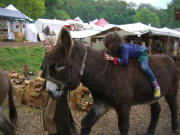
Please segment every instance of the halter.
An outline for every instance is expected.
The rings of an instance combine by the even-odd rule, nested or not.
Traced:
[[[80,76],[82,76],[84,72],[86,62],[87,58],[87,47],[85,47],[85,52],[82,63],[80,71]],[[49,75],[48,75],[47,79],[55,83],[60,86],[65,87],[66,87],[66,84],[58,80],[55,80],[54,78]]]

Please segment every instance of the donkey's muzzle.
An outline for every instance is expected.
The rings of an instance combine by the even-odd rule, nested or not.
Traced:
[[[64,92],[64,89],[59,89],[59,87],[57,86],[58,85],[53,82],[48,80],[47,79],[46,86],[46,90],[50,96],[54,99],[59,99]]]

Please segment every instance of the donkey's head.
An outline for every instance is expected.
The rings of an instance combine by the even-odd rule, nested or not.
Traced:
[[[59,35],[56,45],[50,53],[49,52],[48,59],[48,64],[49,76],[47,80],[46,89],[52,96],[52,97],[57,98],[62,95],[62,93],[66,91],[67,90],[72,90],[76,88],[79,85],[80,81],[80,74],[83,56],[84,56],[84,48],[81,44],[76,42],[72,40],[70,33],[67,29],[63,27],[60,32]]]

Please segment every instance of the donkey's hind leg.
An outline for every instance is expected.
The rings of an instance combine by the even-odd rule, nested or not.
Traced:
[[[172,131],[175,132],[176,132],[176,131],[178,128],[177,113],[177,95],[175,94],[168,94],[170,95],[166,95],[165,98],[169,106],[171,113],[171,117]]]
[[[94,103],[90,110],[89,111],[83,119],[81,123],[81,135],[88,135],[92,127],[101,116],[106,113],[108,109],[108,105],[107,105],[103,103],[99,102],[97,103],[98,102]]]
[[[1,130],[4,134],[5,135],[15,135],[15,129],[11,123],[7,121],[7,120],[2,114],[1,112],[0,114],[0,132]]]
[[[157,102],[155,103],[154,103],[150,105],[151,109],[151,119],[150,124],[148,128],[147,133],[144,134],[146,135],[154,135],[155,130],[159,117],[159,113],[160,115],[161,108],[158,102]]]

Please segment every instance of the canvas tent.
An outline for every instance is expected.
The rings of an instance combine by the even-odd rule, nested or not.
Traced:
[[[33,24],[28,24],[26,25],[25,34],[25,39],[31,42],[37,42],[38,41],[37,36],[38,32],[36,26]]]
[[[8,9],[20,12],[23,16],[24,15],[24,16],[26,19],[27,20],[31,21],[29,22],[33,22],[35,21],[24,14],[17,9],[11,4],[10,4],[5,8]]]
[[[180,32],[177,32],[173,30],[169,29],[161,28],[163,29],[153,27],[149,25],[147,25],[140,23],[133,23],[133,24],[117,25],[116,26],[121,29],[125,31],[127,31],[131,33],[140,37],[142,35],[150,32],[151,33],[154,35],[167,36],[173,37],[180,38]]]
[[[9,9],[4,8],[0,8],[0,16],[1,18],[5,18],[17,20],[28,20],[21,12]]]
[[[10,4],[10,5],[5,8],[0,8],[0,34],[2,38],[1,40],[9,40],[22,41],[25,34],[25,32],[26,24],[32,20],[26,16],[21,12],[14,7],[14,6]]]
[[[108,24],[110,24],[103,18],[100,19],[94,23],[95,25],[100,26],[104,26]]]
[[[69,25],[69,24],[65,22],[67,21],[63,21],[54,19],[55,20],[49,19],[44,19],[40,18],[36,20],[35,23],[36,27],[38,31],[38,32],[42,32],[45,27],[48,26],[49,26],[50,30],[53,31],[58,35],[59,32],[61,28],[65,25]]]
[[[163,37],[165,38],[172,37],[174,41],[180,38],[180,32],[175,31],[171,29],[165,28],[161,28],[163,29],[153,27],[149,25],[146,25],[141,23],[137,23],[121,25],[116,25],[108,24],[103,27],[99,26],[97,26],[91,23],[89,26],[90,29],[87,30],[71,32],[72,37],[76,39],[80,39],[83,41],[88,41],[91,46],[97,49],[101,49],[100,50],[104,48],[103,45],[103,39],[106,34],[113,31],[117,31],[118,32],[120,36],[129,37],[133,37],[141,39],[146,35],[147,37],[148,33],[150,33],[155,36],[158,37]],[[88,38],[89,40],[89,41],[87,40]],[[167,42],[166,39],[165,42]],[[148,41],[147,38],[146,40]]]

